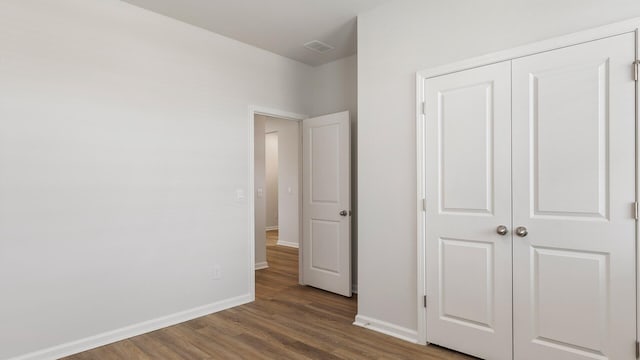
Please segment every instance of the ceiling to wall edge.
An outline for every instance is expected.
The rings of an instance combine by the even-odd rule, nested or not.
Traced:
[[[317,67],[357,55],[357,26],[358,16],[354,15],[336,29],[331,30],[334,32],[341,31],[343,35],[335,41],[342,44],[336,44],[334,41],[325,39],[332,36],[310,36],[296,43],[289,42],[285,47],[290,48],[299,53],[304,53],[303,58],[300,56],[292,56],[258,44],[243,40],[208,27],[195,21],[190,21],[183,16],[169,13],[166,9],[155,6],[146,6],[145,0],[119,0],[122,2],[171,19],[192,26],[196,27],[221,37],[229,39],[306,65],[312,67]],[[319,44],[326,44],[331,48],[326,51],[320,52],[306,45],[312,43]],[[379,0],[375,3],[380,3],[387,0]],[[347,47],[344,43],[349,43]]]

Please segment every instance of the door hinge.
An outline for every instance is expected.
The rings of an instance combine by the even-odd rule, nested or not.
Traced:
[[[637,60],[633,62],[634,72],[634,80],[637,81],[638,81],[639,76],[640,64],[640,60]]]
[[[427,308],[427,297],[425,294],[423,297],[423,307],[426,308]]]
[[[421,107],[422,105],[422,114],[425,115],[426,115],[426,102],[423,101]]]
[[[639,204],[637,201],[633,203],[634,209],[634,218],[635,220],[639,220],[640,215],[640,211]]]
[[[426,198],[423,198],[422,203],[422,207],[424,212],[425,211],[426,213],[427,207],[426,202]]]
[[[636,359],[640,358],[640,342],[636,341],[635,346],[635,351]]]

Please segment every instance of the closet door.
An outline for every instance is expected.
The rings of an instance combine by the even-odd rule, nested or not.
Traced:
[[[635,232],[633,205],[635,198],[635,85],[632,68],[635,57],[635,39],[633,34],[627,34],[513,60],[513,92],[514,288],[514,356],[519,360],[635,359],[634,345],[636,338]]]
[[[426,190],[427,198],[426,223],[427,295],[427,338],[429,342],[487,359],[497,360],[512,359],[512,345],[511,232],[511,193],[510,62],[505,62],[429,79],[425,83],[426,119]]]

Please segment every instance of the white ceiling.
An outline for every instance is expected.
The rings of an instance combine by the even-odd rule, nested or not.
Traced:
[[[122,0],[147,9],[203,28],[240,41],[313,66],[324,64],[356,53],[356,15],[389,0]],[[334,47],[334,49],[322,54],[304,48],[303,44],[313,40],[320,40]]]

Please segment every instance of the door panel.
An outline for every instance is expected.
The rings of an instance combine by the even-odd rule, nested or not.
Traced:
[[[525,237],[514,236],[514,356],[518,360],[531,359],[633,359],[635,338],[635,224],[631,207],[635,199],[635,83],[630,69],[635,56],[635,39],[633,33],[513,60],[513,227],[527,227],[528,233]]]
[[[584,349],[594,349],[598,347],[601,336],[600,331],[606,325],[605,321],[607,317],[607,300],[608,258],[607,254],[539,248],[534,247],[532,264],[533,286],[532,295],[536,300],[534,313],[538,314],[533,325],[539,335],[539,341],[560,344],[571,344]],[[570,318],[574,320],[567,323],[566,318]]]
[[[608,110],[607,112],[608,59],[598,58],[569,66],[554,67],[530,74],[528,98],[531,111],[531,153],[533,164],[532,172],[534,192],[533,216],[587,217],[607,219],[608,176],[609,160],[607,156],[608,142]]]
[[[493,103],[492,82],[488,81],[477,84],[441,91],[438,95],[437,106],[440,111],[438,118],[440,126],[440,148],[439,161],[441,165],[440,176],[440,212],[464,214],[478,214],[493,215],[493,173],[492,169],[493,159],[491,155],[492,145],[493,119],[490,115]]]
[[[442,305],[441,317],[452,322],[457,322],[467,326],[482,328],[490,331],[493,323],[493,314],[494,294],[489,290],[493,288],[494,268],[493,259],[494,251],[492,242],[468,241],[440,238],[440,271],[442,279],[441,293]],[[462,262],[465,266],[461,267]]]
[[[339,204],[340,198],[340,172],[337,165],[339,164],[339,153],[340,127],[338,123],[326,126],[312,127],[308,128],[309,143],[311,150],[310,179],[311,199],[312,203]]]
[[[339,265],[340,245],[340,221],[330,221],[311,219],[310,226],[310,239],[311,246],[310,267],[314,270],[324,271],[339,275],[340,269]]]
[[[350,133],[349,112],[344,112],[303,120],[303,245],[302,250],[303,280],[305,284],[346,296],[351,296],[351,271],[350,162]],[[346,215],[339,214],[344,210]]]
[[[429,342],[484,358],[498,360],[511,358],[511,235],[502,236],[496,233],[496,227],[502,225],[511,228],[511,192],[510,63],[506,62],[425,80],[426,120],[426,181],[427,207],[426,212],[427,246],[427,338]]]

